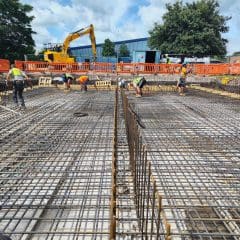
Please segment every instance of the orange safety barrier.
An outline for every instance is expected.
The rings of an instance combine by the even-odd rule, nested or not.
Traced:
[[[49,63],[48,67],[48,71],[51,72],[58,72],[62,73],[63,72],[71,72],[72,68],[72,64],[60,63]]]
[[[99,63],[101,62],[91,63],[86,62],[82,63],[51,63],[32,61],[15,61],[16,66],[25,71],[32,72],[54,72],[59,73],[67,71],[75,73],[86,73],[90,72],[101,73],[112,73],[139,74],[180,74],[181,64],[167,64],[163,63],[159,64],[149,63]],[[193,74],[202,75],[217,75],[236,74],[240,74],[240,66],[239,62],[234,64],[189,64],[187,69],[191,69]],[[8,65],[5,65],[5,71],[9,70],[9,62]]]
[[[10,64],[9,60],[4,59],[0,59],[0,72],[8,72],[10,68]]]
[[[175,64],[168,64],[162,63],[164,64],[158,64],[158,68],[156,73],[163,74],[172,74],[172,70]]]
[[[15,61],[15,66],[24,71],[31,72],[43,72],[47,71],[49,67],[48,63],[39,61],[26,61],[28,62],[22,61]]]
[[[129,73],[129,74],[134,72],[134,67],[132,63],[118,63],[117,66],[117,72],[120,73]]]
[[[230,64],[229,70],[229,74],[233,75],[240,74],[240,63],[233,63],[235,64]]]
[[[112,73],[116,72],[116,64],[112,63],[94,63],[92,66],[91,71],[103,73],[101,72]]]
[[[206,74],[209,75],[220,75],[229,74],[229,64],[206,64],[205,66],[206,70]]]
[[[14,63],[16,67],[22,70],[24,70],[24,61],[21,61],[15,60]]]
[[[208,74],[207,73],[206,70],[207,72],[207,67],[206,69],[205,64],[193,64],[192,69],[193,74],[204,75]]]
[[[86,62],[82,63],[78,62],[80,63],[74,63],[69,66],[69,68],[71,71],[72,72],[79,72],[84,73],[88,72],[91,68],[91,63]]]

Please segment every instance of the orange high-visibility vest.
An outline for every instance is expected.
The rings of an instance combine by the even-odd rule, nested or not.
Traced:
[[[87,77],[89,76],[87,76],[83,75],[85,76],[80,76],[78,79],[81,84],[83,84],[87,82],[89,78]]]

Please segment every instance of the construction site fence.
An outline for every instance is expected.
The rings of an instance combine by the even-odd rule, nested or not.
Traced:
[[[4,59],[0,59],[0,72],[8,72],[10,68],[10,64],[9,60]]]
[[[66,71],[78,74],[89,73],[107,73],[130,74],[179,74],[181,69],[181,64],[167,64],[163,63],[159,64],[149,63],[106,63],[96,62],[86,63],[88,62],[80,63],[52,63],[33,61],[15,61],[15,65],[19,68],[29,73],[39,72],[44,73],[48,72],[53,73],[61,73]],[[188,64],[188,68],[193,74],[202,75],[236,75],[240,74],[240,63],[234,63],[230,64],[226,63],[227,64]],[[9,61],[1,59],[0,62],[0,72],[7,72],[10,67]]]
[[[164,213],[162,205],[162,197],[158,190],[156,181],[152,172],[151,162],[148,159],[148,155],[147,148],[144,144],[139,130],[138,124],[139,120],[131,105],[129,104],[128,99],[124,92],[122,90],[122,99],[124,111],[129,150],[130,158],[130,166],[133,179],[134,186],[135,204],[137,213],[138,221],[138,226],[140,230],[142,238],[140,239],[160,239],[171,240],[171,226],[167,220]]]

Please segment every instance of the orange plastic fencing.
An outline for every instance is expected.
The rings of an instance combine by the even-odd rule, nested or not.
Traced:
[[[229,74],[233,75],[240,74],[240,63],[233,63],[235,64],[230,64],[229,70]]]
[[[163,64],[145,63],[121,63],[117,64],[117,72],[120,73],[125,73],[144,74],[178,74],[180,71],[181,65],[179,64]]]
[[[16,66],[21,69],[28,72],[42,72],[46,73],[50,72],[61,73],[67,71],[80,74],[83,73],[85,74],[90,72],[99,73],[107,73],[130,74],[180,74],[181,64],[167,64],[163,63],[159,64],[149,63],[102,63],[98,62],[94,63],[90,63],[86,62],[82,63],[50,63],[38,61],[15,61]],[[240,63],[235,63],[233,64],[189,64],[187,69],[191,69],[192,73],[198,75],[213,75],[240,74]],[[0,72],[7,72],[10,67],[9,61],[4,59],[0,59]]]
[[[206,69],[205,64],[195,64],[193,65],[192,66],[192,72],[193,74],[206,75],[207,74],[206,70],[207,72],[207,67]]]
[[[0,59],[0,72],[8,72],[10,68],[10,64],[9,60],[4,59]]]
[[[70,72],[80,72],[85,73],[89,71],[90,71],[91,67],[91,63],[83,62],[85,63],[75,63],[71,64],[68,68],[72,71]]]
[[[208,64],[204,67],[206,67],[206,74],[209,75],[216,75],[229,74],[229,64]]]
[[[93,63],[90,69],[92,71],[102,73],[106,72],[107,73],[112,73],[116,72],[116,68],[117,70],[116,64],[110,63]]]
[[[134,72],[134,65],[130,63],[118,63],[117,66],[117,72],[120,73],[126,73],[130,74]]]
[[[15,66],[24,71],[31,72],[44,72],[48,70],[49,68],[49,67],[48,63],[39,61],[26,61],[28,62],[22,61],[15,61]]]

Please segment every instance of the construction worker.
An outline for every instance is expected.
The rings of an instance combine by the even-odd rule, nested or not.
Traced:
[[[119,88],[126,88],[126,82],[124,78],[119,77],[118,80],[118,84]]]
[[[87,84],[89,80],[89,77],[87,75],[83,75],[79,77],[78,80],[81,85],[81,91],[82,91],[86,92],[87,90]]]
[[[135,88],[136,96],[137,97],[141,97],[142,95],[142,90],[143,86],[147,83],[146,79],[143,77],[138,77],[140,76],[136,77],[135,77],[132,82],[133,87]]]
[[[169,64],[171,63],[170,59],[168,55],[169,54],[165,54],[166,59],[166,63]]]
[[[187,76],[187,75],[189,72],[187,69],[187,64],[185,63],[183,63],[180,71],[180,79],[178,80],[177,85],[178,91],[180,95],[185,95],[186,82]]]
[[[1,233],[0,234],[0,240],[10,240],[12,239],[8,236]]]
[[[18,68],[17,69],[13,63],[11,66],[11,68],[8,73],[6,79],[7,77],[7,82],[11,80],[13,84],[13,99],[16,105],[17,108],[18,106],[18,97],[20,98],[21,104],[20,109],[25,109],[25,102],[23,97],[24,83],[24,79],[29,79],[27,75],[22,71]]]
[[[63,74],[63,81],[65,85],[65,90],[70,90],[70,86],[71,82],[74,78],[70,73],[67,72]]]

